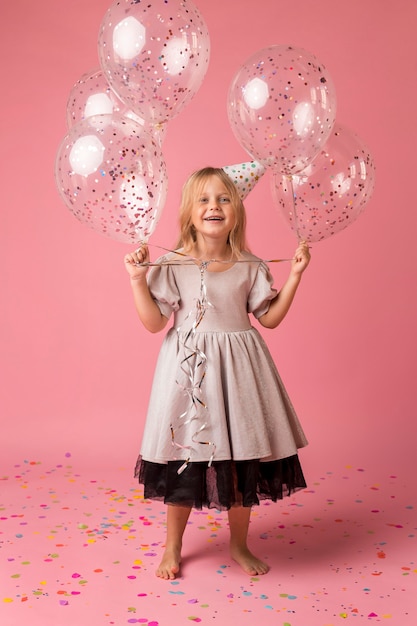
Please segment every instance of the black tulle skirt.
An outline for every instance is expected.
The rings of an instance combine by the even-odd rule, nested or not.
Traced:
[[[275,501],[307,487],[297,454],[277,461],[262,462],[258,460],[240,461],[214,461],[209,468],[207,462],[191,462],[180,475],[177,470],[183,465],[183,461],[174,461],[162,464],[146,461],[139,457],[135,471],[135,476],[144,487],[144,499],[163,501],[163,503],[191,507],[201,510],[203,507],[221,510],[227,510],[236,505],[248,507],[259,504],[262,499]]]

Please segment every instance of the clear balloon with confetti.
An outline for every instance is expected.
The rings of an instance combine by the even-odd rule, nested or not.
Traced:
[[[201,85],[208,67],[210,51],[210,41],[207,27],[200,13],[194,4],[189,0],[172,1],[154,0],[147,2],[133,2],[129,0],[116,0],[108,9],[102,21],[98,40],[99,60],[106,78],[121,100],[139,116],[156,124],[164,123],[177,115],[194,97]]]
[[[69,129],[78,122],[92,116],[101,115],[110,115],[114,113],[125,115],[130,111],[112,89],[106,79],[103,72],[100,68],[95,68],[81,76],[73,86],[69,94],[67,104],[67,122]],[[136,121],[143,124],[143,120],[137,116]]]
[[[90,117],[75,124],[64,138],[58,150],[55,165],[55,178],[58,191],[71,213],[84,224],[101,234],[118,241],[132,244],[147,240],[154,231],[161,215],[165,203],[168,183],[165,163],[159,144],[145,128],[133,120],[117,114],[109,115],[104,114]]]
[[[372,195],[375,183],[375,164],[371,153],[359,135],[337,122],[328,141],[314,161],[299,174],[289,177],[276,171],[273,176],[273,193],[276,204],[299,239],[316,242],[334,235],[352,224],[364,210]]]
[[[87,118],[102,114],[106,115],[116,113],[132,119],[143,126],[152,133],[161,145],[166,135],[166,124],[153,124],[151,121],[147,122],[136,114],[123,102],[120,99],[110,86],[103,72],[100,68],[95,68],[81,76],[73,86],[70,92],[67,103],[67,122],[69,129],[78,122]]]
[[[331,78],[325,67],[314,55],[303,49],[292,46],[276,45],[258,51],[249,58],[236,73],[230,86],[227,101],[229,122],[236,137],[246,151],[255,159],[265,165],[286,174],[292,174],[300,172],[313,160],[325,143],[330,134],[335,121],[336,109],[336,92]]]

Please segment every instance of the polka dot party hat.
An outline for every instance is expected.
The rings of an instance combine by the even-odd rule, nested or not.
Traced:
[[[228,166],[223,166],[223,169],[237,187],[241,198],[243,201],[265,172],[265,168],[259,163],[254,161]]]

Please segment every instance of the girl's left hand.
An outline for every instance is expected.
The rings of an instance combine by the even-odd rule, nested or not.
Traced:
[[[308,242],[304,241],[300,241],[298,246],[295,252],[294,257],[292,263],[292,273],[301,275],[307,267],[311,259]]]

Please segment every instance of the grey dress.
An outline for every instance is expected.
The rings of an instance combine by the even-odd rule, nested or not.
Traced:
[[[245,251],[241,260],[225,271],[211,272],[209,267],[202,275],[197,264],[174,264],[182,258],[172,253],[158,259],[159,265],[150,271],[148,281],[151,292],[163,315],[168,318],[174,313],[174,324],[165,336],[157,362],[136,474],[145,487],[145,497],[161,499],[168,503],[200,507],[205,506],[226,509],[235,504],[250,506],[265,498],[274,500],[306,486],[296,451],[307,444],[307,440],[267,347],[260,333],[251,325],[249,313],[258,318],[268,310],[270,302],[276,295],[268,267],[258,258]],[[203,312],[198,307],[203,298]]]

